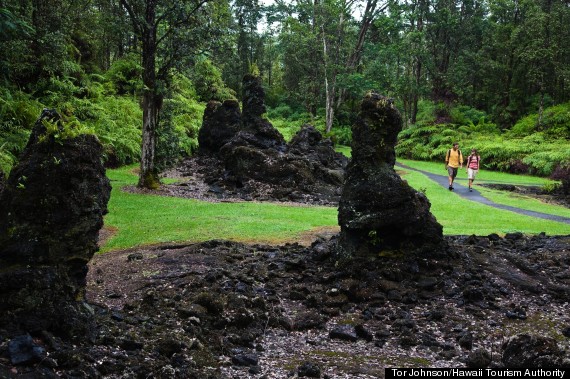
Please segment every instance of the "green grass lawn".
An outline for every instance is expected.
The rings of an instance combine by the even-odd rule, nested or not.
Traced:
[[[558,182],[549,179],[526,175],[518,175],[481,169],[476,178],[477,182],[494,182],[525,185],[543,186],[549,184],[553,184]],[[411,167],[417,169],[440,175],[447,175],[443,160],[441,163],[420,161],[414,161],[398,158],[397,162]],[[464,165],[464,170],[459,170],[457,180],[467,183],[467,176]]]
[[[545,232],[550,235],[563,235],[570,234],[570,225],[558,222],[539,219],[498,209],[461,198],[457,193],[451,192],[431,180],[427,176],[415,171],[407,171],[402,176],[412,187],[424,191],[431,203],[431,210],[438,221],[444,228],[444,234],[453,235],[461,234],[466,235],[474,234],[479,235],[487,235],[493,233],[503,234],[511,232],[522,232],[528,234],[537,234],[541,232]],[[539,207],[535,210],[545,213],[551,209]],[[529,200],[525,199],[511,205],[519,206]]]
[[[245,202],[235,203],[216,203],[171,197],[128,193],[121,190],[123,186],[136,184],[137,178],[132,166],[106,171],[114,186],[109,204],[109,214],[105,216],[105,227],[113,233],[100,250],[107,251],[163,243],[199,242],[214,239],[225,239],[244,242],[279,244],[296,241],[305,233],[322,228],[337,228],[337,207],[295,206],[270,203]],[[432,205],[431,211],[444,228],[444,233],[449,235],[464,234],[487,235],[493,233],[501,234],[518,231],[529,234],[544,232],[550,235],[570,235],[570,225],[562,223],[529,217],[466,200],[442,187],[419,172],[403,169],[402,176],[413,187],[426,193]],[[495,202],[541,212],[570,217],[570,212],[567,208],[546,204],[531,198],[520,197],[479,187],[484,195]],[[535,183],[539,185],[550,182],[546,179],[527,176],[521,177],[493,172],[488,174],[493,180],[517,183]],[[400,161],[413,168],[442,173],[444,164],[409,161]]]
[[[137,178],[132,172],[133,166],[119,169],[106,171],[113,187],[111,198],[108,206],[109,212],[105,217],[105,226],[115,234],[102,246],[102,251],[106,251],[167,242],[195,242],[216,239],[277,244],[295,241],[302,233],[321,227],[336,227],[337,223],[337,209],[333,207],[288,206],[276,204],[251,202],[233,203],[216,203],[171,197],[127,193],[119,189],[126,185],[135,185]]]
[[[570,209],[562,206],[546,203],[531,197],[509,192],[496,190],[478,186],[481,183],[492,183],[496,182],[526,185],[542,186],[549,185],[558,182],[545,178],[536,177],[525,175],[518,175],[481,170],[476,179],[474,186],[483,196],[492,201],[499,204],[516,207],[527,210],[550,214],[570,218]],[[398,159],[399,162],[415,169],[423,170],[432,173],[443,175],[447,175],[444,169],[444,165],[432,162],[425,162],[405,160]],[[457,180],[462,184],[467,185],[467,177],[465,171],[459,171]]]

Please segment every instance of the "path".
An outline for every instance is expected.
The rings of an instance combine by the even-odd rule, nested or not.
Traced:
[[[496,203],[482,196],[480,192],[475,189],[471,192],[469,192],[466,186],[458,183],[456,179],[454,183],[454,192],[465,199],[481,203],[492,207],[509,211],[537,218],[539,218],[570,224],[570,218],[566,217],[522,209],[515,207]],[[400,163],[396,163],[396,166],[409,170],[417,171],[425,175],[432,180],[443,186],[444,188],[448,189],[448,179],[447,175],[434,174],[426,171],[415,169],[409,166]]]

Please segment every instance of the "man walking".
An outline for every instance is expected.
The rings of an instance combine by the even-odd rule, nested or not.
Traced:
[[[459,149],[459,144],[454,142],[452,149],[449,149],[446,155],[445,162],[445,167],[448,172],[449,190],[452,191],[453,189],[453,182],[456,177],[458,172],[458,168],[462,168],[463,162],[463,157],[461,152]]]

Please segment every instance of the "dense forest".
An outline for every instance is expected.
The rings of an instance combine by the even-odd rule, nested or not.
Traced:
[[[141,161],[140,186],[156,186],[159,170],[194,152],[205,105],[209,100],[241,99],[242,78],[249,72],[261,77],[266,88],[267,117],[287,138],[304,123],[311,123],[337,144],[350,144],[350,130],[363,94],[373,88],[394,99],[406,123],[396,151],[402,157],[425,160],[441,160],[452,141],[461,141],[463,148],[477,147],[485,160],[486,168],[567,178],[570,164],[570,4],[564,0],[263,0],[2,0],[0,4],[0,172],[7,175],[25,144],[32,126],[43,108],[55,108],[62,114],[68,127],[95,134],[104,145],[106,166],[113,167]]]

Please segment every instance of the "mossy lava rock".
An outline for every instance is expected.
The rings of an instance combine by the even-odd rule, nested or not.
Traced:
[[[0,327],[12,333],[46,330],[70,337],[83,335],[89,328],[89,309],[83,301],[86,282],[87,264],[97,250],[98,233],[103,224],[103,216],[107,211],[111,187],[102,164],[102,146],[94,135],[75,134],[63,125],[54,111],[44,110],[17,165],[13,168],[0,196]],[[54,130],[50,132],[46,127],[49,123]]]
[[[375,92],[370,92],[365,95],[357,121],[352,127],[352,157],[348,164],[345,175],[345,183],[339,204],[339,223],[341,230],[339,243],[340,253],[347,256],[374,254],[380,254],[388,250],[441,253],[445,248],[441,226],[430,212],[430,203],[424,194],[413,189],[394,171],[395,157],[395,146],[398,134],[402,128],[402,119],[392,100]]]

